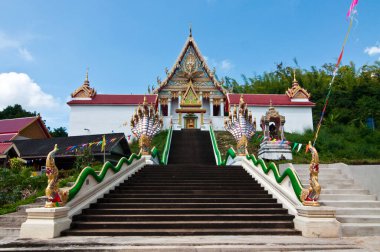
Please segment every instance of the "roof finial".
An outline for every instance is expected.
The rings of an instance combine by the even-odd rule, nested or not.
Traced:
[[[192,37],[192,25],[190,22],[189,29],[189,37]]]
[[[294,77],[293,82],[297,82],[296,77],[296,71],[297,70],[293,69],[293,75]]]
[[[84,83],[87,84],[89,84],[88,74],[89,70],[88,66],[86,69],[86,75]]]
[[[270,99],[270,107],[272,107],[272,99]]]

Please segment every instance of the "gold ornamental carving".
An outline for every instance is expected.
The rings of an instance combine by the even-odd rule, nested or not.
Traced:
[[[318,181],[319,171],[319,156],[317,151],[314,146],[313,147],[311,143],[309,140],[309,144],[307,146],[306,150],[311,152],[312,158],[311,162],[309,166],[309,187],[306,189],[302,189],[301,196],[301,200],[304,206],[318,206],[320,205],[318,201],[321,191],[321,187]]]
[[[69,191],[65,189],[59,189],[58,186],[58,169],[56,165],[55,164],[55,154],[58,150],[58,148],[56,144],[54,148],[47,156],[46,163],[46,175],[48,179],[48,184],[45,190],[45,194],[47,198],[47,200],[45,204],[45,208],[52,208],[56,207],[63,206],[65,205],[68,199],[69,193]]]

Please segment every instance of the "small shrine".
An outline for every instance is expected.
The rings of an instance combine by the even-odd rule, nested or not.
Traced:
[[[259,158],[270,160],[281,160],[283,159],[292,160],[292,154],[290,146],[285,143],[284,132],[285,117],[279,114],[279,113],[272,105],[271,101],[269,108],[265,115],[261,117],[260,125],[263,131],[264,137],[264,141],[260,144],[260,148],[258,154]]]

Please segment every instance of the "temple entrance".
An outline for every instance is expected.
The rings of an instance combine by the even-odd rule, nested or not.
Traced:
[[[184,116],[184,125],[186,129],[192,129],[197,128],[197,119],[198,117],[196,115],[192,114],[186,114],[188,115]]]
[[[193,118],[189,118],[185,120],[186,127],[187,129],[191,129],[195,128],[195,119]]]

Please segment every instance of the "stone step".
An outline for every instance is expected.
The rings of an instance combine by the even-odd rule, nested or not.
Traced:
[[[361,208],[349,207],[337,207],[336,210],[336,214],[337,216],[346,215],[380,215],[380,208],[373,208],[365,207]]]
[[[104,198],[127,198],[131,199],[136,198],[228,198],[232,199],[247,198],[253,197],[258,198],[267,198],[268,196],[268,192],[263,190],[258,190],[254,191],[251,191],[251,194],[240,195],[234,194],[221,194],[220,192],[216,192],[213,194],[209,193],[205,194],[198,193],[200,194],[184,194],[186,193],[181,194],[177,193],[175,194],[141,193],[140,194],[135,192],[129,193],[118,193],[108,194],[104,195]]]
[[[233,199],[229,198],[176,198],[131,198],[133,199],[127,198],[103,198],[96,201],[99,203],[136,203],[134,204],[143,203],[276,203],[277,200],[267,195],[265,199],[264,197],[258,198],[237,198]]]
[[[235,221],[274,220],[293,220],[294,216],[281,213],[279,214],[270,213],[272,214],[180,214],[165,214],[135,215],[113,214],[105,215],[107,214],[99,214],[95,215],[85,214],[74,216],[73,220],[76,221],[109,221]]]
[[[152,209],[167,208],[201,208],[199,209],[206,208],[214,208],[218,209],[223,208],[266,208],[281,207],[281,204],[277,203],[136,203],[94,203],[90,205],[91,208],[106,209],[116,209],[114,208],[127,209],[132,208],[132,209],[141,207],[142,208]]]
[[[351,179],[319,179],[318,177],[318,181],[322,186],[326,186],[327,187],[331,185],[350,185],[354,184],[354,181]],[[305,179],[301,179],[301,183],[306,184],[308,183],[309,179],[309,178]]]
[[[359,195],[357,194],[363,195],[367,195],[369,194],[369,190],[361,189],[334,189],[322,188],[321,194],[338,194],[336,195],[343,194],[350,194]]]
[[[346,184],[321,184],[322,190],[333,189],[362,189],[359,185],[353,184],[348,184],[350,183]],[[309,183],[302,183],[303,187],[305,188],[309,187]]]
[[[200,209],[190,208],[163,208],[149,209],[145,208],[125,209],[117,209],[113,208],[103,209],[90,208],[82,210],[83,214],[98,215],[163,215],[163,214],[167,215],[174,214],[179,215],[190,214],[194,215],[205,214],[238,214],[236,215],[245,214],[271,214],[275,215],[280,214],[288,214],[288,210],[277,206],[276,207],[260,208],[204,208]]]
[[[197,228],[211,229],[214,228],[229,228],[233,229],[246,228],[282,228],[293,228],[293,222],[288,220],[286,221],[280,220],[276,221],[272,220],[258,221],[211,221],[206,221],[139,221],[135,222],[131,221],[115,221],[117,222],[109,221],[111,222],[101,221],[97,222],[93,221],[78,221],[72,222],[71,227],[79,230],[84,229],[95,229],[99,228],[116,229],[123,229],[127,227],[131,229],[177,229],[190,228],[188,229]]]
[[[374,195],[353,194],[325,194],[321,193],[320,197],[320,201],[326,201],[324,200],[333,201],[345,201],[349,200],[354,201],[376,201],[376,196]]]
[[[342,174],[342,173],[341,169],[333,168],[328,168],[324,169],[320,169],[319,171],[319,174],[330,175],[338,174]],[[310,173],[309,168],[305,169],[301,169],[303,170],[297,169],[295,169],[297,173],[299,176],[308,174]]]
[[[338,217],[337,215],[337,220],[342,223],[379,223],[380,225],[380,215],[339,215]]]
[[[344,175],[338,174],[331,175],[323,174],[319,174],[318,179],[319,181],[332,180],[345,180],[350,179],[349,177]],[[303,175],[298,174],[300,180],[308,180],[310,176],[309,174],[301,174]]]
[[[320,203],[327,206],[331,206],[338,207],[343,208],[341,207],[354,208],[372,208],[370,207],[376,208],[380,208],[380,202],[378,201],[349,201],[345,200],[339,201],[325,200],[321,200]]]
[[[341,223],[342,232],[342,236],[344,237],[361,236],[379,236],[380,234],[380,223]]]
[[[216,229],[200,228],[198,229],[133,229],[97,229],[81,230],[77,229],[65,231],[64,230],[63,235],[78,236],[144,236],[175,236],[214,235],[288,235],[300,235],[300,232],[296,231],[292,229],[282,228],[284,229],[278,228],[277,229],[271,228],[255,228],[233,229]]]

